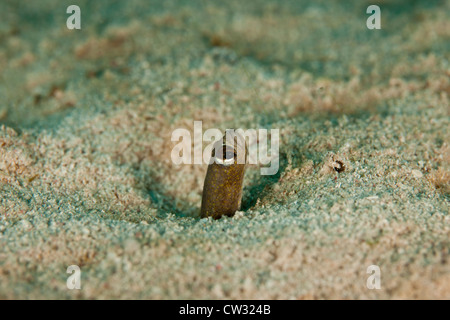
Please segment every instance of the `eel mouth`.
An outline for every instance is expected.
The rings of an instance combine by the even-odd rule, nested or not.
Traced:
[[[217,141],[213,149],[211,156],[216,164],[228,166],[234,164],[246,164],[247,160],[247,145],[245,140],[242,135],[238,133],[231,129],[226,131],[226,132],[222,139],[222,140]]]
[[[216,163],[218,164],[225,165],[229,165],[234,164],[237,159],[237,154],[234,148],[228,145],[222,145],[222,147],[214,148],[212,156],[213,156]]]

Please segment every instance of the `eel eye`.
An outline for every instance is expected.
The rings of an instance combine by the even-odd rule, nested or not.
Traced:
[[[234,159],[237,155],[235,154],[234,149],[231,148],[227,146],[224,146],[223,149],[223,160],[229,160]]]

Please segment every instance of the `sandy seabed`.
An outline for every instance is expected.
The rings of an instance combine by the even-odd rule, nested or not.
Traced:
[[[225,1],[78,1],[82,15],[82,30],[66,29],[68,1],[1,1],[0,8],[0,299],[107,299],[111,298],[190,299],[450,299],[450,216],[450,105],[450,1],[381,1],[382,30],[367,30],[365,10],[373,1]],[[244,182],[243,208],[232,218],[200,219],[199,212],[206,165],[173,165],[171,133],[177,128],[193,129],[194,120],[203,122],[203,128],[280,129],[280,170],[275,176],[261,176],[259,165],[248,166]],[[71,264],[81,267],[81,290],[67,290],[67,269]],[[381,271],[381,290],[371,290],[366,287],[368,266],[377,264]]]

